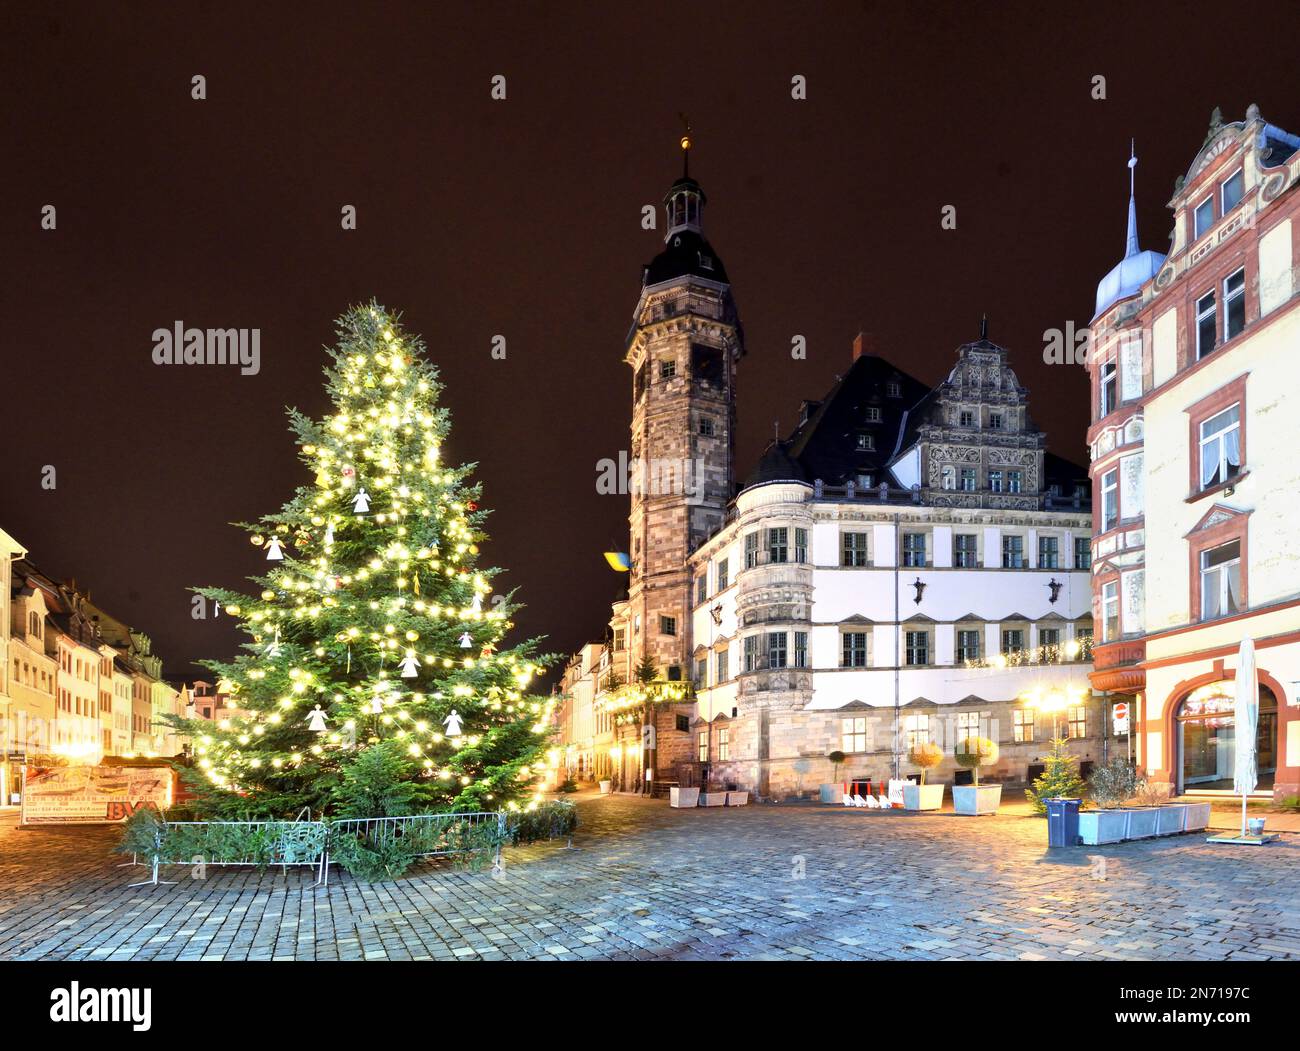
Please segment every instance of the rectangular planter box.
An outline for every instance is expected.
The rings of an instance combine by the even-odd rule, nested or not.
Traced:
[[[1136,808],[1127,810],[1128,824],[1124,838],[1131,840],[1154,837],[1157,833],[1160,808],[1152,807],[1150,808]]]
[[[941,809],[943,803],[945,784],[933,784],[919,785],[910,783],[904,786],[904,806],[907,811],[928,811]]]
[[[1128,812],[1121,810],[1091,810],[1079,812],[1079,832],[1081,844],[1097,845],[1124,841],[1128,825]]]
[[[1002,787],[1000,784],[974,786],[953,786],[954,809],[957,814],[974,816],[996,813],[999,807]]]
[[[1157,811],[1157,835],[1170,835],[1180,833],[1185,829],[1188,808],[1187,804],[1167,804],[1159,807]]]
[[[821,803],[828,804],[842,804],[843,788],[842,783],[824,783],[820,785],[819,794],[819,799]]]
[[[1211,803],[1204,803],[1191,803],[1186,805],[1186,812],[1184,824],[1184,831],[1198,831],[1208,829],[1211,811]]]
[[[601,780],[599,783],[599,790],[601,794],[608,794],[611,792],[612,782],[609,780]]]
[[[747,791],[739,792],[732,792],[730,791],[726,793],[726,805],[730,807],[743,806],[748,805],[748,797],[749,793]]]
[[[700,792],[699,788],[693,788],[671,787],[670,792],[670,806],[676,808],[693,808],[698,806]]]
[[[701,792],[699,796],[699,805],[705,807],[718,807],[725,806],[727,793],[725,792]]]

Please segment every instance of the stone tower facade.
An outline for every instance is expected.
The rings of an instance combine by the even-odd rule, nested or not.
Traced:
[[[633,397],[631,428],[632,488],[629,521],[631,566],[625,615],[629,670],[649,655],[663,680],[689,680],[690,606],[689,553],[722,526],[734,490],[735,368],[744,351],[743,333],[724,267],[702,232],[702,213],[707,200],[697,181],[685,175],[674,183],[665,198],[665,249],[647,266],[624,357],[632,371]]]

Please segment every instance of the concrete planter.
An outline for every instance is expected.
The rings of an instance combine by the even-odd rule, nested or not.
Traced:
[[[730,807],[743,806],[748,805],[748,797],[749,793],[746,791],[729,791],[725,794],[727,798],[726,805]]]
[[[612,786],[612,781],[608,780],[601,780],[599,783],[599,790],[601,794],[610,794]]]
[[[1096,845],[1121,842],[1125,839],[1128,826],[1128,812],[1121,810],[1091,810],[1079,812],[1079,833],[1081,842],[1086,845]]]
[[[722,792],[701,792],[699,796],[699,806],[706,807],[721,807],[726,805],[727,792]]]
[[[1002,788],[1000,784],[974,786],[953,786],[954,809],[957,814],[973,816],[995,814],[999,807]]]
[[[819,802],[826,804],[840,804],[842,801],[843,791],[843,787],[842,783],[822,783],[819,789]]]
[[[1189,808],[1187,804],[1175,804],[1161,805],[1157,811],[1157,835],[1170,835],[1180,833],[1186,828],[1187,813]]]
[[[1184,831],[1199,831],[1207,829],[1209,825],[1211,810],[1211,803],[1192,803],[1186,804],[1186,812],[1184,824]]]
[[[698,787],[693,788],[671,787],[670,792],[670,806],[676,808],[693,808],[698,806],[700,791]]]
[[[1124,838],[1131,840],[1154,837],[1157,833],[1160,812],[1160,808],[1152,807],[1150,808],[1135,808],[1126,811],[1128,818],[1128,825]]]
[[[904,809],[911,811],[931,811],[941,809],[943,803],[945,784],[932,784],[918,785],[909,782],[904,788]]]

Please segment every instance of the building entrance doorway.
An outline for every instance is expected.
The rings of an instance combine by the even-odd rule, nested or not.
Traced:
[[[1179,755],[1179,792],[1232,792],[1236,742],[1233,693],[1234,684],[1230,679],[1201,686],[1189,693],[1179,705],[1176,715]],[[1256,746],[1258,777],[1257,792],[1272,792],[1277,758],[1278,710],[1277,700],[1269,688],[1261,685],[1259,689],[1259,715]]]

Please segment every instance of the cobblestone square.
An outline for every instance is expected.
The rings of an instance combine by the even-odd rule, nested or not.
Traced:
[[[806,805],[675,811],[661,801],[584,794],[577,797],[582,825],[570,851],[561,842],[507,850],[502,878],[437,864],[420,865],[398,882],[363,884],[336,869],[326,890],[305,870],[210,869],[201,881],[179,866],[166,871],[177,885],[128,888],[147,874],[109,853],[119,830],[102,827],[18,830],[13,813],[0,816],[0,958],[79,960],[734,959],[757,960],[963,959],[1300,960],[1300,836],[1288,835],[1266,849],[1211,846],[1201,834],[1103,847],[1048,851],[1044,822],[1015,814],[973,819],[940,814],[875,813]],[[1096,879],[1096,857],[1106,858],[1105,881]]]

